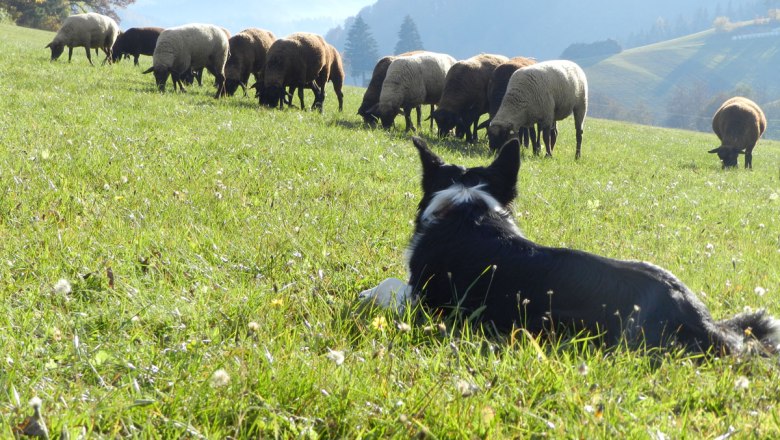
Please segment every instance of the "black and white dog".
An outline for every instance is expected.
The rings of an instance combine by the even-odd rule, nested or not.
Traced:
[[[423,304],[432,309],[456,312],[465,317],[477,316],[480,321],[503,331],[522,326],[534,334],[559,329],[588,332],[600,336],[608,346],[624,342],[630,346],[661,347],[679,345],[691,351],[709,351],[737,354],[754,349],[774,354],[780,347],[780,322],[762,311],[746,312],[728,320],[714,321],[705,305],[678,279],[668,271],[646,262],[616,260],[572,249],[546,247],[525,239],[516,225],[509,207],[515,198],[520,159],[519,142],[515,140],[508,142],[489,166],[469,168],[446,163],[429,149],[422,139],[415,137],[413,141],[422,162],[422,195],[415,222],[415,230],[407,254],[410,276],[407,288],[396,289],[404,296],[419,296]]]

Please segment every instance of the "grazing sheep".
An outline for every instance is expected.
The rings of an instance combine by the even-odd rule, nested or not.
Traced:
[[[339,104],[339,112],[343,111],[343,94],[342,89],[345,75],[342,58],[337,49],[328,43],[329,51],[329,73],[328,80],[331,82]],[[324,96],[324,90],[325,84],[322,84],[321,86]]]
[[[255,28],[248,28],[229,38],[229,56],[225,68],[225,86],[227,94],[232,96],[240,85],[245,95],[249,74],[253,74],[256,82],[262,82],[263,73],[269,48],[276,38],[272,32]]]
[[[371,127],[375,127],[377,121],[375,117],[368,112],[374,105],[378,103],[382,87],[383,82],[386,76],[388,67],[393,60],[399,57],[414,55],[423,51],[413,51],[394,56],[392,55],[383,57],[377,62],[373,70],[371,78],[364,94],[363,99],[359,108],[357,114],[362,117],[365,123]],[[418,126],[421,121],[420,107],[417,106]]]
[[[486,54],[481,54],[462,61],[458,61],[450,68],[446,76],[444,88],[438,107],[432,114],[432,118],[436,121],[439,131],[439,136],[444,136],[457,126],[458,132],[465,135],[467,141],[473,143],[477,141],[477,129],[479,117],[488,111],[488,85],[494,70],[500,65],[508,60],[506,56]],[[471,128],[472,124],[474,126],[473,133]]]
[[[283,107],[288,87],[299,88],[300,107],[304,109],[303,94],[303,88],[310,87],[315,93],[315,105],[321,105],[324,95],[320,86],[327,82],[330,68],[328,64],[330,56],[326,41],[320,36],[312,33],[299,32],[273,42],[268,52],[263,82],[260,92],[259,99],[260,103],[270,107]]]
[[[510,78],[515,71],[519,69],[536,63],[535,59],[524,57],[515,57],[500,65],[494,71],[488,85],[488,112],[489,118],[477,128],[487,128],[498,110],[507,88],[508,83]],[[539,143],[539,139],[533,126],[521,128],[519,134],[521,140],[527,148],[530,138],[533,142],[535,151],[538,155]]]
[[[68,62],[71,62],[73,47],[84,47],[88,61],[92,65],[90,49],[95,48],[97,54],[98,48],[102,49],[106,55],[105,60],[110,61],[112,47],[119,34],[119,28],[117,24],[112,18],[97,13],[74,14],[66,18],[52,41],[45,47],[51,49],[51,61],[57,60],[64,51],[64,47],[68,46]]]
[[[119,61],[123,55],[132,55],[134,58],[134,65],[139,65],[139,55],[152,56],[159,36],[164,29],[160,27],[147,27],[135,28],[135,27],[120,33],[115,42],[112,48],[112,58],[113,62]]]
[[[447,72],[456,62],[454,58],[449,55],[431,52],[423,52],[418,54],[393,60],[388,68],[378,103],[371,108],[368,112],[381,120],[383,128],[390,128],[397,114],[403,109],[407,131],[414,129],[411,119],[411,110],[423,104],[437,104],[441,98]]]
[[[524,67],[513,73],[508,84],[507,89],[499,109],[488,127],[489,144],[491,149],[497,150],[512,137],[517,136],[520,128],[538,124],[542,130],[547,156],[551,156],[556,137],[554,125],[557,120],[562,120],[573,113],[576,131],[576,149],[575,158],[580,158],[584,118],[587,111],[587,82],[585,74],[577,64],[566,60],[556,60],[543,62]]]
[[[737,159],[739,154],[745,154],[745,168],[752,168],[752,151],[760,137],[766,129],[767,121],[763,112],[757,104],[749,99],[742,97],[733,97],[724,102],[714,115],[712,123],[713,130],[722,143],[719,147],[709,151],[709,153],[717,153],[722,162],[722,168],[737,166]]]
[[[224,69],[229,50],[228,37],[224,29],[210,24],[189,24],[164,30],[159,37],[153,55],[153,66],[143,73],[154,72],[157,86],[161,92],[165,90],[165,86],[168,76],[172,77],[175,91],[177,82],[181,88],[182,77],[188,75],[193,70],[205,68],[213,75],[218,86],[215,99],[223,95],[225,78]]]

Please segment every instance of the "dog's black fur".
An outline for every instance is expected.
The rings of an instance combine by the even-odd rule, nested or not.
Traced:
[[[761,311],[743,313],[729,320],[715,321],[704,304],[676,277],[662,268],[645,262],[616,260],[572,249],[546,247],[526,239],[517,228],[509,208],[516,195],[517,177],[520,165],[519,141],[513,140],[504,145],[490,166],[470,168],[445,163],[429,149],[422,139],[415,137],[413,141],[419,152],[422,164],[422,198],[419,204],[414,233],[407,255],[410,273],[410,284],[426,306],[440,310],[455,310],[462,316],[474,316],[503,332],[521,326],[536,334],[561,328],[598,334],[606,345],[625,343],[632,347],[667,347],[676,345],[695,352],[740,353],[756,348],[763,352],[775,352],[780,342],[780,322]]]

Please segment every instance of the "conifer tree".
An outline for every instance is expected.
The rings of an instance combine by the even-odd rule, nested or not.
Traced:
[[[394,53],[397,55],[403,53],[416,50],[423,50],[423,46],[416,24],[410,15],[406,15],[402,23],[398,33],[398,37],[399,39],[395,47]]]
[[[358,15],[348,33],[345,45],[344,56],[351,76],[356,77],[361,76],[363,84],[365,81],[365,74],[372,72],[374,66],[378,58],[377,48],[377,44],[371,33],[369,26],[365,22],[362,17]]]

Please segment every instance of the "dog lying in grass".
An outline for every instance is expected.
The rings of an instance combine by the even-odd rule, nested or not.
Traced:
[[[519,141],[506,142],[490,166],[469,168],[446,163],[429,149],[422,139],[414,136],[413,141],[422,162],[422,196],[415,221],[415,230],[407,253],[410,276],[407,287],[394,281],[363,292],[361,296],[398,309],[395,304],[416,296],[428,308],[475,319],[502,332],[520,326],[535,334],[564,330],[598,335],[608,346],[624,343],[631,347],[681,347],[689,351],[738,354],[750,351],[776,352],[780,343],[780,322],[762,310],[741,313],[730,319],[715,321],[702,301],[677,278],[667,270],[646,262],[616,260],[577,250],[542,246],[525,238],[516,226],[510,208],[515,197],[520,161]]]

